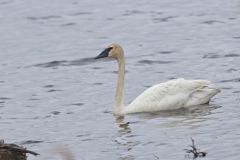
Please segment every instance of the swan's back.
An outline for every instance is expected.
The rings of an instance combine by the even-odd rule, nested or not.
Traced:
[[[171,110],[186,107],[203,104],[208,103],[213,96],[219,92],[219,91],[220,90],[211,88],[208,86],[212,83],[211,82],[206,80],[192,80],[178,79],[174,79],[176,80],[171,80],[167,82],[158,84],[151,87],[146,90],[140,95],[130,104],[125,108],[125,112],[127,113],[142,112],[157,111],[166,110]]]

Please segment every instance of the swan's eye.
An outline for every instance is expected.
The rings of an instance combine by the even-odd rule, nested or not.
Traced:
[[[110,48],[107,48],[104,50],[96,57],[94,58],[97,59],[107,57],[108,57],[109,53],[112,49],[112,47],[108,47]]]

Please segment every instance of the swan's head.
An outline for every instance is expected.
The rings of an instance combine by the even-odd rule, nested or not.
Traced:
[[[104,50],[96,57],[94,58],[97,59],[102,58],[109,57],[113,58],[118,59],[123,57],[123,50],[121,46],[117,44],[112,44],[110,45]]]

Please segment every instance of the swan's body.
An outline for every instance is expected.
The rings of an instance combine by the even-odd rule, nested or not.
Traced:
[[[210,83],[210,81],[204,80],[190,80],[180,79],[176,79],[167,82],[158,84],[151,87],[146,90],[141,94],[131,103],[126,107],[122,111],[123,114],[129,113],[142,112],[150,112],[166,110],[172,110],[181,108],[185,108],[197,105],[204,104],[205,104],[209,102],[211,97],[213,97],[217,92],[218,94],[219,90],[210,88],[208,86]]]
[[[207,80],[192,80],[178,79],[167,81],[168,82],[158,84],[151,87],[146,90],[127,106],[124,106],[124,86],[125,64],[124,53],[122,47],[117,44],[112,44],[99,55],[95,59],[106,57],[111,57],[117,59],[119,67],[117,87],[116,94],[116,102],[113,110],[114,114],[120,115],[132,113],[145,112],[151,112],[167,110],[171,110],[204,104],[208,103],[213,96],[217,94],[221,90],[217,89],[208,87],[212,83]]]

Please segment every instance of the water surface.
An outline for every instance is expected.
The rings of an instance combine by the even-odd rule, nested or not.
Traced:
[[[220,159],[239,160],[240,134],[239,124],[240,110],[239,106],[240,98],[240,44],[240,2],[236,0],[204,0],[200,1],[180,0],[170,0],[154,1],[140,0],[136,1],[118,0],[113,1],[107,0],[99,1],[49,0],[34,1],[0,0],[0,18],[1,22],[0,31],[0,118],[1,138],[8,142],[20,144],[41,154],[40,158],[29,156],[29,160],[42,159],[60,159],[49,151],[55,146],[60,144],[68,146],[78,159],[94,160],[105,159],[139,160],[154,159],[179,160],[184,158],[186,148],[191,144],[190,137],[194,138],[198,147],[202,150],[208,152],[207,159],[212,160]],[[155,84],[179,77],[190,78],[199,78],[211,80],[223,91],[214,98],[209,105],[187,110],[149,114],[136,114],[123,117],[116,117],[111,114],[115,89],[117,67],[115,61],[94,61],[92,58],[101,52],[106,46],[113,42],[119,43],[124,47],[126,54],[126,101],[129,102],[146,88]]]

